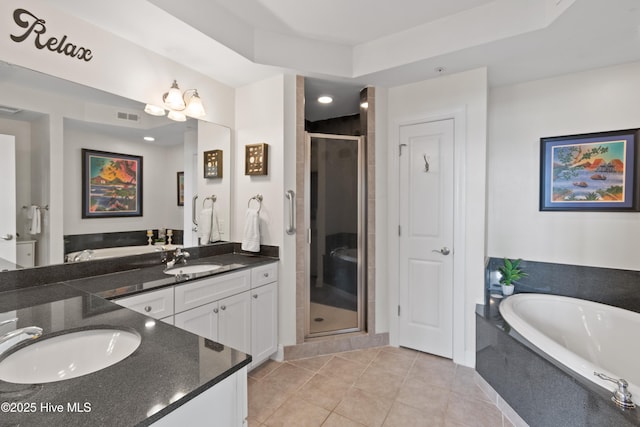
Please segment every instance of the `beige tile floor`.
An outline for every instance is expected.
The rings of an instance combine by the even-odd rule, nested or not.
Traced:
[[[480,427],[509,427],[513,426],[474,382],[474,370],[454,364],[450,360],[403,348],[383,347],[282,362],[269,361],[249,373],[249,426],[290,427],[322,426],[329,427],[371,426]]]
[[[357,328],[358,324],[357,312],[317,303],[310,303],[310,317],[312,320],[310,324],[310,332],[314,333],[332,331],[351,328]],[[324,319],[321,322],[313,321],[318,318]]]

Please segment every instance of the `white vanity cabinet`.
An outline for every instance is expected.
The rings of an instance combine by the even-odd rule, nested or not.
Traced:
[[[245,367],[220,382],[187,402],[151,425],[153,427],[198,426],[213,426],[236,427],[247,426],[248,409],[247,392],[247,371]]]
[[[173,324],[174,304],[174,295],[173,286],[155,291],[151,291],[128,297],[121,298],[113,301],[116,303],[132,310],[166,322],[167,323]]]
[[[246,291],[214,302],[179,313],[175,315],[175,326],[246,353],[251,354],[251,348],[250,311],[251,307],[250,298]]]
[[[29,240],[23,241],[21,240],[16,242],[16,263],[20,266],[24,268],[30,268],[35,267],[35,250],[36,240]]]
[[[118,299],[114,302],[167,323],[251,355],[253,359],[251,369],[257,366],[276,352],[278,341],[277,336],[278,264],[274,262],[249,269],[225,274],[216,275],[203,279],[187,282],[155,291]]]
[[[278,335],[277,320],[278,316],[277,303],[278,299],[277,292],[277,264],[273,263],[252,269],[251,300],[251,353],[253,358],[251,367],[254,368],[266,360],[277,351]]]

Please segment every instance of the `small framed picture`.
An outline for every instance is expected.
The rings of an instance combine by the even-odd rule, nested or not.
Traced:
[[[639,129],[624,130],[564,136],[541,138],[540,211],[638,211],[639,200],[638,193],[638,147]]]
[[[212,150],[210,151],[204,151],[204,178],[210,179],[211,178],[223,178],[223,150]]]
[[[143,216],[142,177],[142,156],[113,153],[86,149],[82,149],[82,218],[100,218],[138,216]]]
[[[184,173],[182,170],[181,172],[177,172],[177,205],[180,206],[184,206]]]
[[[264,143],[245,145],[245,175],[268,175],[268,144]]]

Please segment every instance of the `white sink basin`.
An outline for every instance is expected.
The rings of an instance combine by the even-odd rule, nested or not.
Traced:
[[[223,267],[222,266],[213,264],[200,264],[198,265],[181,265],[172,267],[164,270],[164,274],[175,275],[187,275],[201,273],[209,273],[217,270]]]
[[[37,339],[31,344],[11,354],[0,361],[0,380],[13,383],[24,384],[35,384],[52,382],[74,378],[95,372],[120,362],[134,352],[140,344],[142,338],[137,333],[114,329],[91,329],[59,335],[51,338]]]

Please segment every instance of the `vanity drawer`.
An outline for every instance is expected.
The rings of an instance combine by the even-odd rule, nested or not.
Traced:
[[[251,271],[252,276],[251,281],[251,288],[255,288],[278,280],[278,264],[274,262],[263,266],[253,268]]]
[[[142,294],[113,300],[113,302],[137,312],[147,315],[154,318],[158,319],[173,315],[174,311],[174,294],[173,287],[157,290],[159,291],[146,292]]]
[[[251,275],[250,271],[241,271],[234,273],[220,275],[190,283],[175,286],[175,312],[178,313],[242,292],[249,290],[250,286]]]

